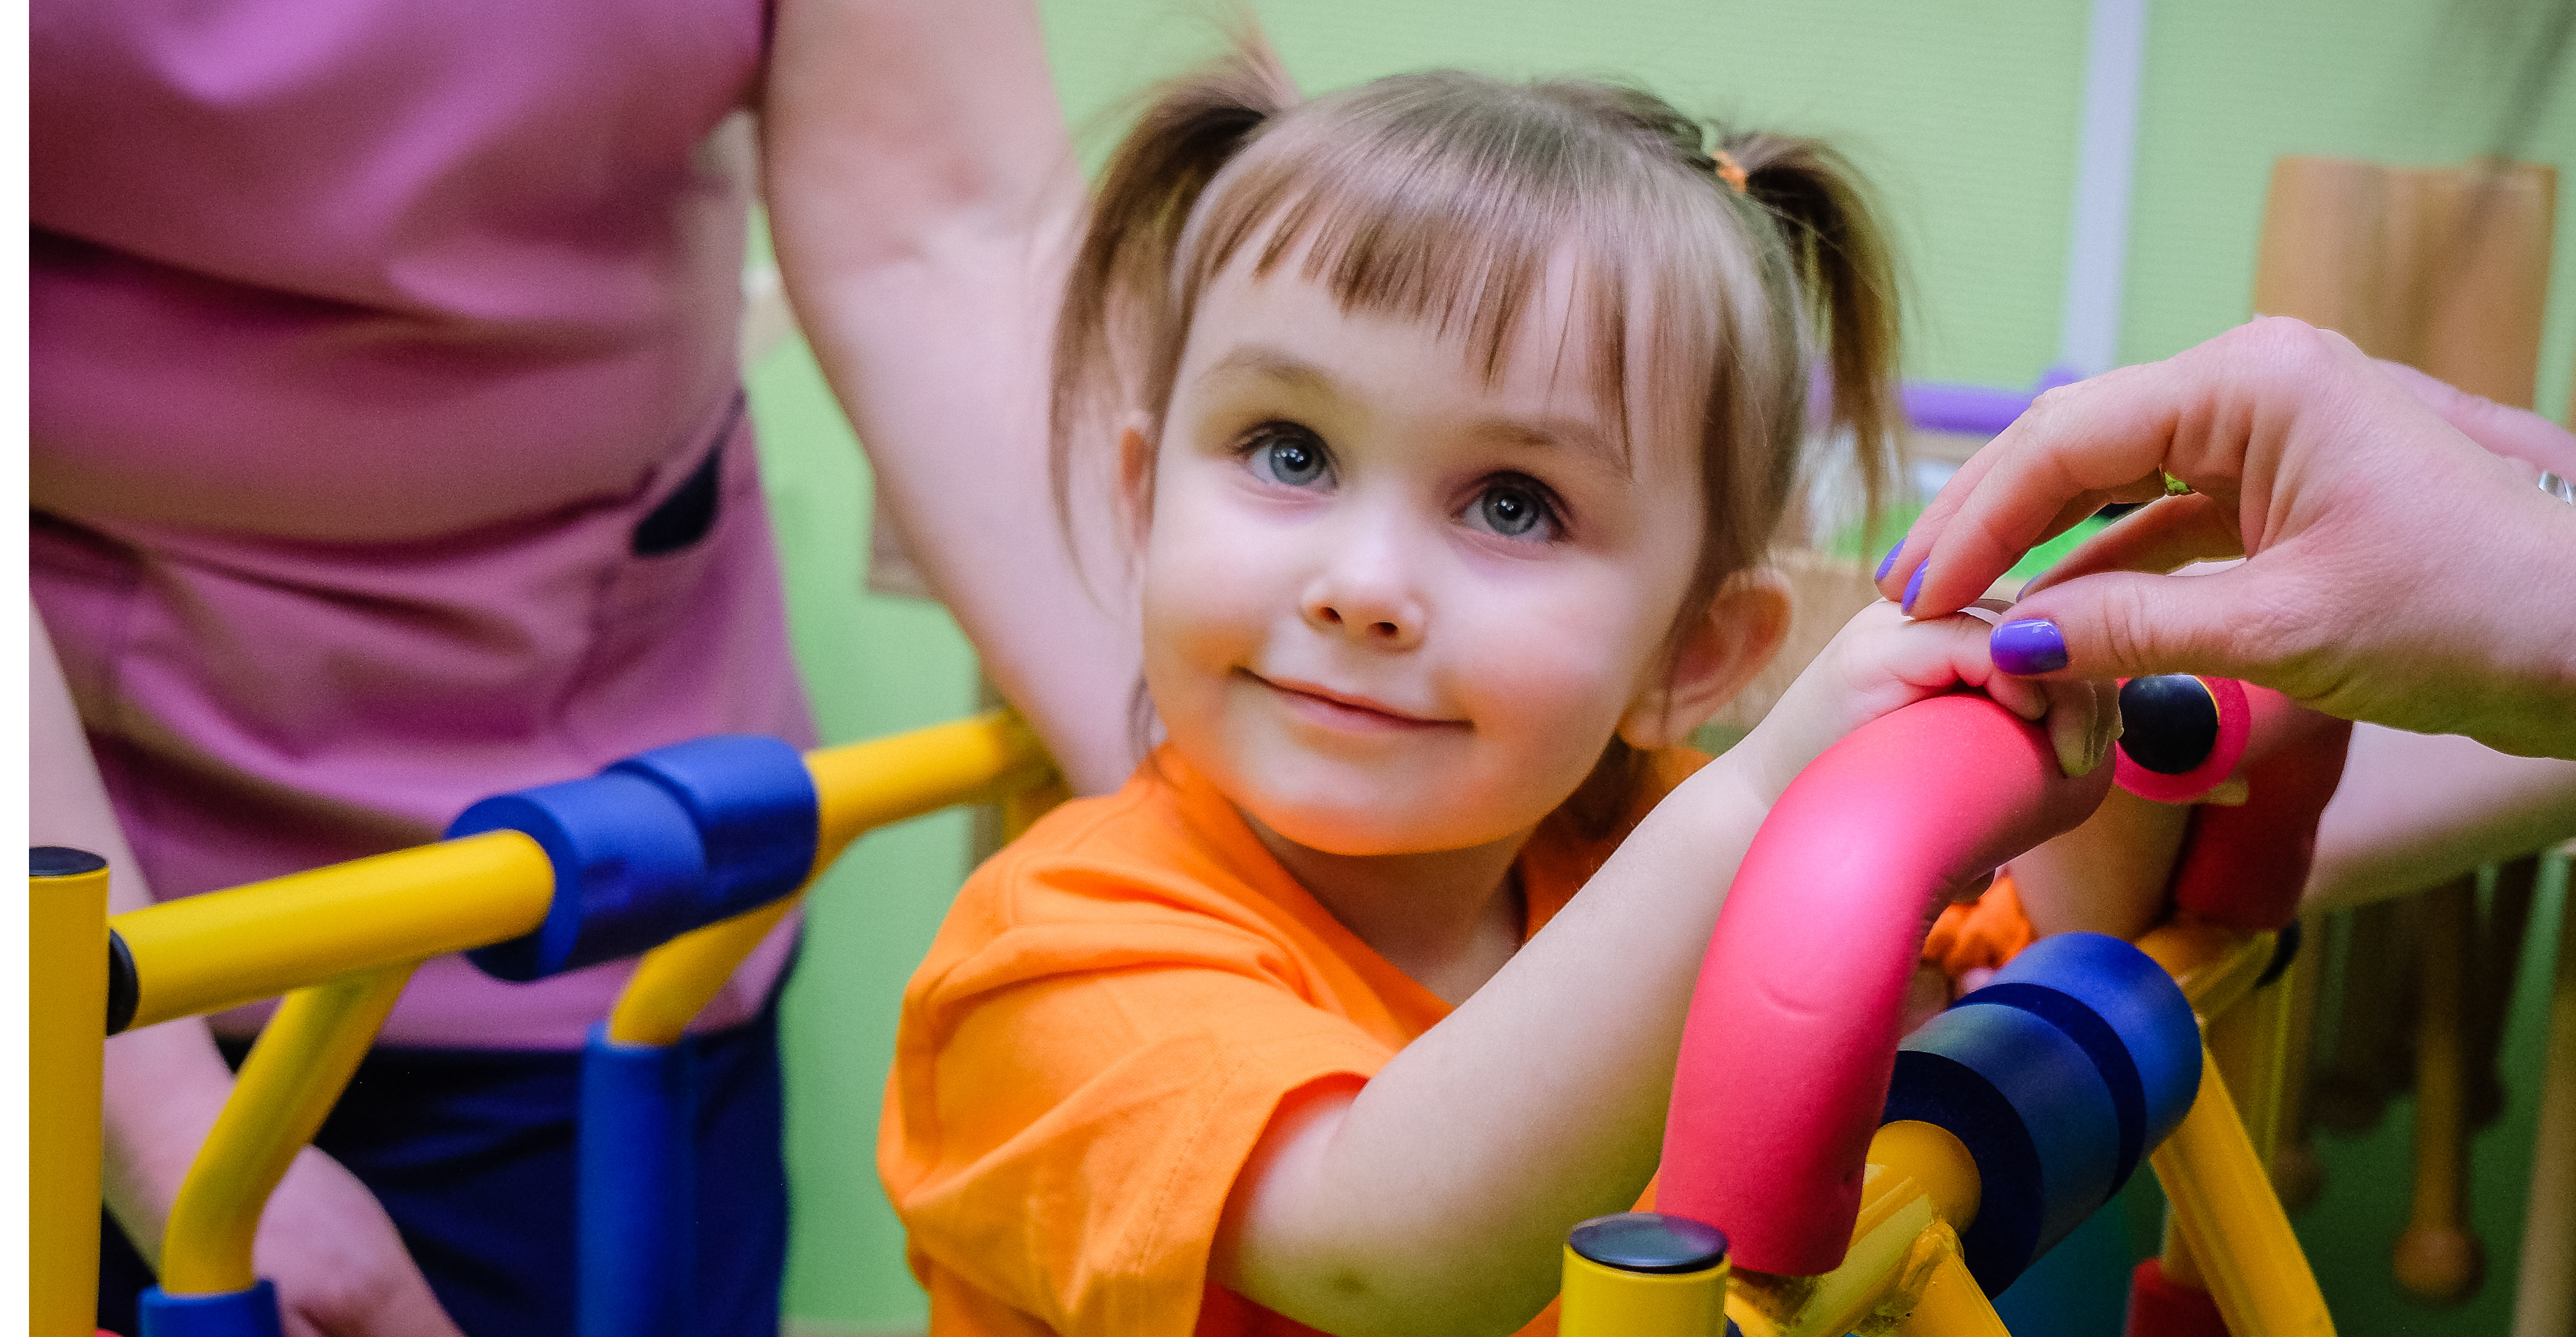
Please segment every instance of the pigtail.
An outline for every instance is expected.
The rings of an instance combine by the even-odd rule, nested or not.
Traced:
[[[1866,500],[1864,529],[1872,532],[1900,449],[1903,419],[1896,389],[1900,320],[1897,270],[1877,209],[1859,174],[1841,154],[1818,141],[1766,133],[1747,133],[1721,138],[1722,160],[1742,173],[1742,191],[1775,219],[1788,248],[1807,309],[1802,315],[1822,347],[1829,371],[1830,423],[1852,431]]]
[[[1228,57],[1197,74],[1166,84],[1151,94],[1144,112],[1111,158],[1095,195],[1058,318],[1050,403],[1050,474],[1060,531],[1071,541],[1074,450],[1077,440],[1098,438],[1121,414],[1142,402],[1157,339],[1185,324],[1172,310],[1174,265],[1193,209],[1208,184],[1269,120],[1297,102],[1297,92],[1269,47],[1253,32],[1238,34]]]

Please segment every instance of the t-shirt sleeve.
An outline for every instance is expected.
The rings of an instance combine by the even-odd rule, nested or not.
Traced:
[[[1057,858],[982,870],[1006,885],[969,888],[959,911],[1008,921],[959,924],[973,948],[946,960],[939,948],[908,991],[880,1146],[880,1167],[916,1252],[967,1285],[1065,1335],[1182,1334],[1192,1331],[1206,1287],[1209,1252],[1227,1194],[1282,1098],[1325,1077],[1371,1077],[1393,1052],[1348,1019],[1313,1003],[1289,950],[1240,911],[1134,872]]]

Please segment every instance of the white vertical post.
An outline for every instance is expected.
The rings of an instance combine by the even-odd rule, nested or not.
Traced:
[[[2059,365],[2081,377],[2096,374],[2117,364],[2133,166],[2147,37],[2148,0],[2093,0],[2061,330]]]

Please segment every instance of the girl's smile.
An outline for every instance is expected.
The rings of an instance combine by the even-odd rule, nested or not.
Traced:
[[[1276,693],[1297,717],[1325,730],[1358,733],[1468,727],[1465,720],[1431,718],[1406,712],[1367,697],[1339,692],[1311,683],[1295,681],[1273,681],[1247,669],[1238,671],[1246,678]]]

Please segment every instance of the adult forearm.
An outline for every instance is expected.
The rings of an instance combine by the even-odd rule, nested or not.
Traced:
[[[2363,724],[2354,733],[2342,781],[2321,820],[2303,908],[2311,911],[2341,908],[2432,887],[2490,862],[2514,858],[2576,837],[2576,761],[2503,755],[2466,738],[2413,734]]]
[[[781,275],[813,351],[870,453],[877,488],[928,578],[983,655],[986,672],[1033,721],[1079,790],[1114,788],[1133,764],[1126,723],[1140,656],[1117,563],[1096,550],[1097,594],[1078,577],[1055,522],[1047,462],[1047,404],[1052,328],[1083,200],[1034,9],[1026,0],[780,0],[762,110],[764,180]]]
[[[982,655],[985,672],[1033,722],[1079,791],[1115,789],[1135,763],[1128,716],[1141,661],[1128,583],[1116,554],[1094,541],[1080,570],[1057,521],[1047,466],[1045,390],[1051,305],[1030,295],[1060,287],[1060,269],[1028,251],[1030,239],[998,235],[948,238],[924,253],[825,281],[817,298],[800,299],[816,354],[870,453],[876,487],[924,573]]]

